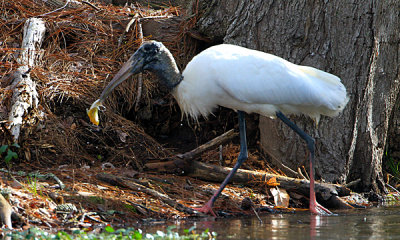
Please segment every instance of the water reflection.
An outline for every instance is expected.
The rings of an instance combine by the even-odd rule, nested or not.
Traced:
[[[176,225],[182,231],[189,228],[195,224],[197,231],[202,231],[208,228],[218,233],[218,239],[400,239],[400,207],[386,208],[382,207],[364,210],[355,210],[335,212],[339,215],[333,216],[316,216],[309,213],[281,214],[271,214],[260,216],[263,222],[262,223],[255,217],[248,217],[237,219],[209,219],[204,221],[177,223],[167,223],[170,225]],[[146,232],[153,232],[165,229],[166,225],[161,226],[141,226]]]

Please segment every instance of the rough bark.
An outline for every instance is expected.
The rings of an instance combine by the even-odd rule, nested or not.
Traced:
[[[360,1],[354,0],[324,1],[301,0],[297,1],[256,0],[252,1],[209,0],[203,2],[204,15],[199,24],[200,31],[210,37],[216,42],[222,39],[226,43],[230,43],[275,54],[297,64],[313,66],[339,76],[348,90],[350,101],[342,114],[335,118],[323,117],[317,130],[311,119],[299,116],[291,116],[292,120],[316,139],[316,175],[327,181],[344,183],[361,178],[358,189],[366,191],[372,188],[377,191],[383,190],[382,179],[382,158],[388,132],[388,127],[395,104],[399,88],[398,66],[399,62],[399,14],[400,2],[394,0],[386,1]],[[304,164],[308,166],[306,147],[299,137],[285,125],[279,121],[261,117],[260,123],[260,146],[275,161],[280,161],[293,169]]]
[[[23,35],[24,35],[21,48],[21,53],[18,62],[21,65],[14,74],[14,79],[10,89],[13,89],[12,107],[9,116],[9,127],[15,143],[17,142],[21,131],[21,128],[24,123],[23,119],[32,108],[36,108],[38,104],[38,94],[36,90],[36,83],[31,80],[29,72],[31,67],[35,66],[36,61],[40,59],[41,53],[40,48],[44,37],[45,29],[44,23],[41,19],[35,18],[30,18],[25,22]]]

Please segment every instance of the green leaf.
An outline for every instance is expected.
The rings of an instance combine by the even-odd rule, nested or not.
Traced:
[[[5,158],[5,161],[7,164],[11,162],[10,161],[13,159],[11,158],[17,159],[18,157],[18,155],[14,152],[12,150],[8,149],[7,154]]]
[[[4,153],[7,149],[8,147],[8,145],[2,145],[0,148],[0,154]]]
[[[134,239],[141,240],[143,237],[142,233],[138,231],[135,231],[134,234]]]
[[[20,148],[20,145],[17,143],[13,143],[11,146],[15,147]]]
[[[113,228],[110,226],[106,226],[105,229],[105,231],[111,233],[115,232],[114,228]]]

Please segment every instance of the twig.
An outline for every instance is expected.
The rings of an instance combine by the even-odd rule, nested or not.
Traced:
[[[223,157],[223,147],[221,143],[219,146],[219,163],[222,167]]]
[[[84,222],[84,218],[85,220],[86,213],[84,212],[81,217],[80,223],[83,224]]]
[[[298,173],[301,178],[308,180],[303,174],[300,168],[298,168]]]
[[[386,185],[387,186],[397,193],[400,194],[400,191],[395,188],[389,184],[387,182]]]
[[[170,18],[170,16],[166,14],[167,15],[157,16],[153,16],[141,17],[140,20],[155,19],[159,19]]]
[[[262,221],[254,207],[255,206],[251,206],[251,207],[259,221],[261,222],[259,223],[263,223],[263,221]]]
[[[155,214],[159,214],[159,213],[149,208],[147,208],[147,207],[140,204],[135,203],[131,201],[128,200],[126,201],[138,208],[141,208],[147,211],[151,212]],[[144,215],[149,215],[146,213],[141,213]]]
[[[100,220],[93,217],[91,216],[94,215],[98,215],[101,219],[101,215],[100,215],[96,212],[88,212],[90,213],[86,213],[86,217],[93,221],[100,223],[102,223],[104,222]]]
[[[121,35],[119,38],[118,43],[118,49],[121,46],[123,39],[124,38],[126,33],[130,31],[129,30],[132,24],[136,21],[138,14],[134,14],[136,15],[130,20],[125,28],[125,30]]]
[[[265,150],[267,154],[272,158],[270,159],[274,162],[271,164],[273,164],[279,167],[285,174],[290,176],[293,177],[297,177],[299,176],[298,172],[297,172],[293,170],[289,167],[282,163],[280,159],[275,156],[274,155],[272,152],[269,152]]]
[[[305,173],[305,179],[309,180],[310,179],[308,174],[304,166],[304,164],[302,167]]]
[[[62,191],[65,187],[65,186],[61,180],[55,175],[52,173],[50,173],[42,175],[39,173],[33,173],[32,176],[37,176],[38,178],[40,177],[46,179],[54,179],[56,181]]]
[[[139,13],[136,13],[134,17],[130,20],[126,27],[124,32],[123,33],[119,38],[118,43],[118,47],[120,47],[124,38],[126,33],[129,32],[130,29],[133,23],[136,21],[137,25],[138,37],[140,40],[140,45],[142,44],[144,40],[142,24],[141,21],[143,20],[152,19],[156,19],[169,18],[169,15],[155,16],[140,17]],[[137,88],[134,111],[137,111],[139,107],[139,103],[141,98],[143,86],[143,75],[141,72],[138,76],[137,84]]]
[[[195,213],[193,209],[187,207],[182,204],[177,202],[171,198],[167,195],[146,187],[140,184],[136,183],[131,180],[127,178],[120,177],[113,175],[104,173],[100,173],[96,175],[96,178],[102,181],[104,181],[114,185],[118,185],[124,187],[125,187],[151,195],[160,199],[167,204],[172,207],[179,211],[191,214]]]
[[[15,172],[6,170],[8,169],[0,168],[0,172],[2,172],[12,174],[23,177],[27,176],[30,177],[35,177],[41,179],[54,179],[57,183],[59,186],[61,190],[65,188],[65,186],[61,180],[56,176],[53,173],[41,174],[38,172],[30,173],[26,173],[21,171]]]
[[[87,1],[80,1],[83,3],[88,5],[98,11],[102,10],[91,3]]]
[[[135,102],[135,106],[134,110],[137,111],[139,107],[139,104],[142,93],[143,81],[143,74],[141,71],[140,74],[138,76],[138,84],[136,97]],[[141,22],[139,18],[137,20],[138,30],[140,42],[141,46],[143,43],[143,31]]]
[[[36,16],[37,17],[42,17],[53,13],[61,10],[65,8],[66,8],[70,1],[71,0],[66,0],[66,1],[65,5],[50,12],[46,13]]]

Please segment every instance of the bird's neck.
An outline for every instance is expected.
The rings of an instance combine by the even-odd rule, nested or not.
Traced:
[[[163,85],[164,85],[170,90],[174,89],[182,80],[183,78],[181,74],[177,68],[176,69],[172,68],[167,68],[169,69],[163,69],[159,71],[155,71],[155,73],[158,77]]]
[[[162,57],[162,61],[164,64],[160,67],[156,69],[153,69],[153,71],[158,77],[161,82],[171,91],[182,81],[183,77],[179,70],[175,61],[171,53],[169,51],[164,53]]]

